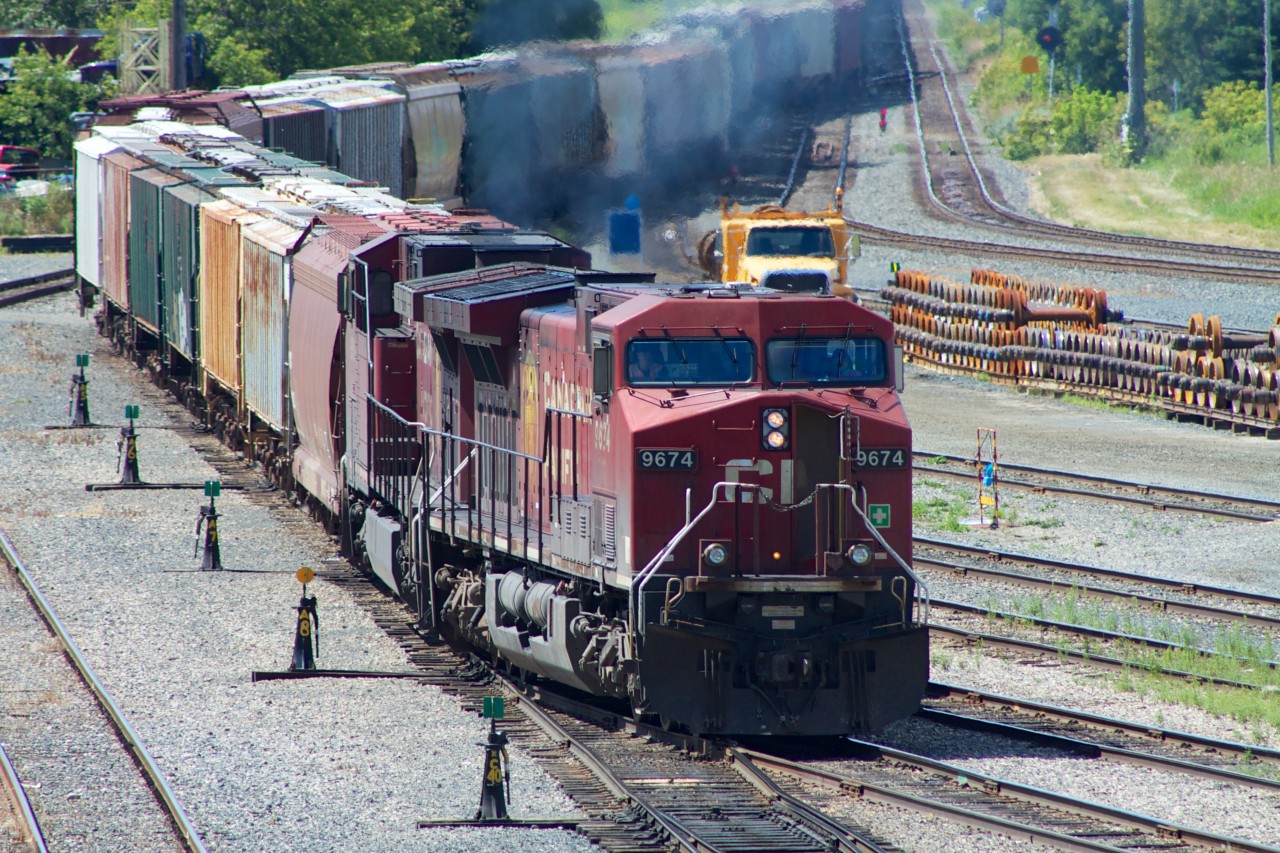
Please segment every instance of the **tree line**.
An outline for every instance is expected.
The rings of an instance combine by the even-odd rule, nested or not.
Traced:
[[[258,84],[278,80],[300,70],[396,60],[416,62],[469,56],[510,43],[539,39],[599,38],[604,18],[597,0],[187,0],[187,30],[204,34],[207,46],[204,77],[191,85],[204,88]],[[71,69],[38,51],[16,58],[15,77],[0,90],[0,143],[30,145],[49,157],[68,158],[74,133],[69,114],[96,107],[98,100],[115,92],[110,81],[103,87],[69,81]],[[52,27],[97,28],[106,33],[98,52],[104,58],[117,57],[120,26],[127,20],[148,27],[171,14],[172,0],[0,0],[0,21],[13,28]]]
[[[537,39],[596,38],[602,31],[603,15],[597,0],[186,0],[187,30],[202,32],[208,45],[207,79],[198,82],[203,86],[234,86],[269,82],[302,70],[381,61],[401,60],[414,62],[467,56],[508,43]],[[0,0],[0,20],[17,27],[56,26],[104,29],[106,36],[100,50],[105,59],[118,53],[117,32],[126,19],[148,26],[170,15],[173,0],[136,0],[127,3],[108,0]]]
[[[1145,0],[1146,82],[1148,97],[1177,108],[1201,109],[1206,93],[1221,84],[1234,81],[1262,83],[1264,74],[1263,7],[1261,0]],[[1057,24],[1065,38],[1056,60],[1065,82],[1112,94],[1127,91],[1128,4],[1122,0],[1062,0],[1056,4]],[[1043,0],[1005,0],[1004,23],[1031,35],[1047,23],[1053,5]],[[1276,40],[1280,27],[1272,16],[1272,40]]]

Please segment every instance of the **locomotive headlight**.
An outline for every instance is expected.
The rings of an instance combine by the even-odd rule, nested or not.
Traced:
[[[762,411],[762,440],[765,450],[783,450],[789,447],[789,413],[786,409],[778,408],[769,408]]]
[[[713,568],[719,568],[725,565],[728,559],[728,550],[723,544],[717,543],[712,543],[705,547],[702,554],[703,559],[707,565]]]
[[[865,543],[858,542],[851,546],[845,555],[857,566],[861,568],[866,568],[871,563],[873,556],[873,550]]]

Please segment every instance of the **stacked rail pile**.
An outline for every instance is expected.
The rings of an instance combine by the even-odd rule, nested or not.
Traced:
[[[974,270],[968,283],[903,269],[883,291],[898,338],[910,360],[1028,387],[1049,388],[1159,409],[1170,415],[1280,438],[1280,315],[1269,334],[1225,334],[1219,317],[1191,316],[1185,333],[1125,324],[1122,314],[1108,309],[1105,291],[1043,283],[989,270]]]

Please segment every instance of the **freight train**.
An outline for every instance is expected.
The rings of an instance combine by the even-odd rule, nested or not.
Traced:
[[[155,116],[199,123],[216,122],[250,140],[385,188],[398,197],[485,207],[510,220],[570,211],[576,202],[591,210],[650,188],[686,186],[689,178],[727,174],[730,154],[769,132],[767,121],[788,103],[834,95],[844,105],[875,76],[877,57],[896,57],[894,29],[895,0],[764,0],[750,5],[688,11],[623,44],[571,43],[537,44],[460,60],[419,64],[391,62],[299,73],[287,80],[235,90],[130,96],[106,102],[100,123],[125,124]]]
[[[220,126],[147,121],[99,128],[77,143],[77,273],[103,296],[97,317],[101,333],[327,523],[350,555],[417,611],[424,627],[485,652],[514,670],[629,702],[638,710],[701,733],[830,735],[876,728],[916,709],[927,679],[926,592],[911,570],[911,432],[894,384],[902,376],[889,321],[844,298],[721,284],[669,284],[649,276],[593,271],[588,253],[545,233],[523,231],[480,210],[412,204],[322,167],[256,145]]]

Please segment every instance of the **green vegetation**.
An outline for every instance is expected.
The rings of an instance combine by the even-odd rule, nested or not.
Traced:
[[[204,33],[208,46],[206,87],[267,82],[303,70],[380,61],[424,61],[467,56],[510,43],[541,39],[596,38],[603,34],[604,16],[598,0],[387,0],[283,0],[266,4],[252,0],[187,0],[187,29]],[[107,34],[99,51],[105,56],[116,56],[119,27],[127,20],[146,27],[171,14],[170,0],[138,0],[129,3],[105,4],[91,0],[0,0],[0,21],[19,26],[96,26]],[[616,0],[610,5],[662,10],[664,4]]]
[[[1189,224],[1206,241],[1272,247],[1280,217],[1280,175],[1267,165],[1263,94],[1259,88],[1263,72],[1261,27],[1256,5],[1238,0],[1164,0],[1146,9],[1146,155],[1137,158],[1133,144],[1121,142],[1125,94],[1127,4],[1088,0],[1059,5],[1059,25],[1066,39],[1056,58],[1052,101],[1048,97],[1049,56],[1032,41],[1036,29],[1047,22],[1044,0],[1007,0],[1003,44],[999,19],[979,21],[952,0],[929,0],[946,46],[958,63],[978,78],[973,96],[989,135],[1003,144],[1010,159],[1033,159],[1049,214],[1062,221],[1127,232],[1186,238]],[[1023,57],[1033,57],[1040,67],[1036,74],[1021,73]],[[1273,22],[1273,41],[1280,42],[1280,22]]]
[[[986,600],[980,605],[989,609],[989,619],[998,619],[996,612],[1008,613],[1007,623],[1021,629],[1031,629],[1030,619],[1045,619],[1091,628],[1137,635],[1176,644],[1177,648],[1159,649],[1128,641],[1116,641],[1107,644],[1105,654],[1124,661],[1136,669],[1156,674],[1174,670],[1202,676],[1252,684],[1267,691],[1280,690],[1280,674],[1272,666],[1280,649],[1274,636],[1252,632],[1238,625],[1228,627],[1198,626],[1157,614],[1089,600],[1082,592],[1073,588],[1061,596],[1018,595],[1009,601]],[[1062,649],[1075,648],[1091,654],[1099,651],[1098,639],[1065,637],[1058,642]]]
[[[912,510],[913,521],[917,526],[931,528],[947,532],[963,532],[968,529],[961,524],[961,519],[971,514],[972,503],[970,499],[952,494],[947,496],[935,496],[927,499],[913,501]]]
[[[66,66],[41,51],[30,53],[23,50],[15,60],[14,69],[17,80],[11,82],[0,93],[0,143],[30,146],[45,156],[63,159],[69,158],[75,131],[69,120],[70,113],[87,109],[96,104],[103,93],[95,86],[74,82],[68,78]]]
[[[1164,702],[1198,708],[1207,712],[1252,728],[1254,742],[1265,740],[1265,728],[1280,729],[1280,702],[1276,702],[1275,690],[1248,690],[1219,686],[1161,675],[1158,670],[1134,669],[1116,678],[1117,688],[1157,699]],[[1246,771],[1247,763],[1240,768]]]
[[[70,234],[74,229],[74,195],[72,191],[52,186],[47,195],[23,198],[13,196],[0,198],[0,236],[14,236],[32,234]]]

